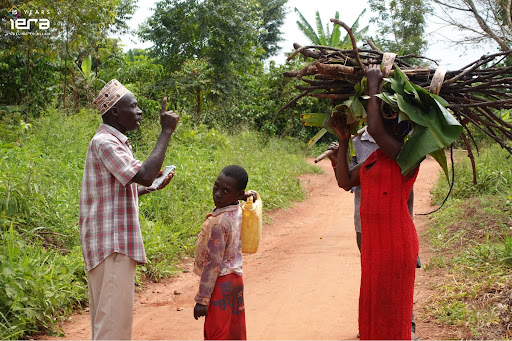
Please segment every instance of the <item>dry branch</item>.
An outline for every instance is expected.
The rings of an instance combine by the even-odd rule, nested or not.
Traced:
[[[495,67],[506,58],[510,58],[512,51],[507,51],[484,56],[456,71],[443,70],[439,67],[434,68],[410,65],[411,61],[431,60],[425,57],[412,55],[402,56],[397,55],[394,59],[393,69],[398,66],[412,82],[443,97],[449,103],[448,107],[463,126],[466,131],[461,137],[474,167],[474,161],[470,145],[472,141],[478,152],[478,146],[468,126],[470,123],[512,154],[512,123],[501,118],[500,109],[512,109],[512,67]],[[370,41],[362,48],[358,48],[353,34],[347,25],[336,19],[330,20],[343,27],[349,34],[353,48],[348,50],[319,45],[302,46],[294,44],[295,51],[289,56],[288,61],[301,54],[310,62],[300,70],[284,72],[284,76],[301,80],[303,84],[295,86],[303,92],[284,106],[279,113],[292,105],[305,96],[330,99],[333,106],[355,94],[354,85],[364,77],[364,68],[370,64],[381,64],[383,59],[390,57],[379,49]]]

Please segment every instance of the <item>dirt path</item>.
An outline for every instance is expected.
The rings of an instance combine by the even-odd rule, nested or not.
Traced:
[[[318,164],[326,171],[321,175],[309,175],[300,177],[309,193],[309,198],[286,210],[277,210],[271,214],[272,223],[263,226],[263,238],[257,254],[244,256],[245,301],[248,339],[260,340],[355,339],[357,334],[357,316],[360,273],[360,259],[353,226],[353,195],[337,187],[329,162],[325,160]],[[149,284],[143,292],[136,294],[134,318],[133,339],[200,340],[202,336],[203,319],[196,321],[193,317],[194,296],[197,290],[198,278],[190,272],[155,284]],[[429,190],[437,179],[439,168],[433,159],[427,158],[422,164],[415,186],[415,213],[430,211]],[[87,311],[72,316],[72,320],[63,326],[67,339],[90,339],[89,317]],[[417,312],[418,334],[423,339],[440,338],[441,334],[435,328],[423,323]],[[417,297],[428,297],[428,286],[423,283],[426,277],[420,269],[417,276]],[[414,217],[420,236],[420,255],[424,261],[428,256],[421,246],[421,235],[425,225],[426,217]],[[191,270],[191,259],[183,265],[184,269]],[[422,303],[415,298],[415,310]]]

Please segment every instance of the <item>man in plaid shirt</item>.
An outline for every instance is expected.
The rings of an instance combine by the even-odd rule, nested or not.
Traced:
[[[138,106],[135,96],[118,81],[114,79],[107,83],[93,102],[103,118],[103,122],[90,142],[86,157],[80,197],[80,238],[88,279],[92,339],[130,339],[132,330],[135,270],[137,263],[147,263],[140,228],[138,205],[138,196],[149,193],[145,186],[150,186],[159,173],[162,166],[169,141],[180,118],[171,111],[166,111],[166,99],[164,98],[160,117],[162,130],[155,146],[147,160],[142,162],[134,158],[130,143],[124,132],[137,130],[143,113]],[[158,189],[164,188],[173,176],[172,173]]]

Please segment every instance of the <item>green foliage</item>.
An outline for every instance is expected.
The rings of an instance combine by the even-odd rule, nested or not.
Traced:
[[[87,291],[77,223],[80,187],[87,147],[102,118],[94,111],[84,110],[74,116],[66,116],[56,110],[46,112],[27,129],[25,123],[14,130],[12,141],[0,140],[0,287],[8,289],[0,293],[0,339],[26,338],[39,329],[57,333],[56,321],[73,307],[87,299]],[[259,133],[246,131],[233,135],[227,135],[204,125],[195,125],[183,114],[179,126],[172,138],[165,163],[177,165],[176,176],[165,190],[140,197],[140,218],[149,263],[137,270],[142,275],[156,280],[173,275],[182,255],[190,255],[193,251],[196,237],[207,213],[213,208],[212,191],[214,180],[223,167],[230,164],[240,164],[249,171],[248,189],[257,190],[262,196],[266,210],[284,207],[305,197],[296,176],[304,172],[319,172],[317,168],[304,161],[303,143],[292,139],[276,139]],[[146,115],[139,131],[130,134],[136,157],[144,161],[150,153],[160,131],[158,120]]]
[[[113,31],[122,31],[126,26],[125,22],[133,12],[135,0],[89,0],[77,2],[34,0],[15,4],[22,11],[21,18],[30,19],[47,18],[51,27],[42,34],[34,24],[29,34],[13,35],[20,32],[11,32],[6,19],[2,23],[0,62],[0,105],[25,105],[26,109],[25,121],[29,121],[33,117],[37,117],[49,106],[58,106],[67,109],[73,107],[77,112],[80,106],[89,102],[94,90],[90,86],[92,82],[92,70],[98,66],[100,60],[105,60],[118,50],[114,40],[106,36]],[[90,55],[91,61],[84,64],[89,66],[89,75],[84,76],[81,68],[84,57]],[[8,17],[7,11],[13,4],[0,7],[0,16],[2,20]]]
[[[77,254],[62,255],[50,250],[46,250],[39,245],[28,245],[25,237],[17,233],[12,224],[8,231],[0,231],[0,285],[3,289],[0,299],[0,339],[23,339],[37,331],[55,332],[59,329],[56,324],[62,315],[71,312],[71,308],[85,300],[87,295],[87,287],[83,264]]]
[[[463,129],[461,125],[445,107],[448,103],[440,97],[432,94],[426,90],[409,81],[399,68],[395,68],[394,77],[385,80],[382,94],[377,95],[390,106],[392,111],[400,114],[399,121],[410,120],[413,124],[413,133],[405,142],[396,160],[400,167],[403,175],[407,174],[423,160],[427,154],[432,155],[441,166],[448,180],[448,171],[446,157],[443,150],[458,139]]]
[[[258,0],[260,9],[262,10],[261,26],[259,27],[259,31],[257,39],[259,43],[265,52],[262,58],[266,59],[277,54],[280,49],[278,43],[282,40],[281,35],[282,35],[281,26],[283,25],[286,14],[285,6],[288,0]]]
[[[310,41],[312,44],[333,47],[350,49],[353,47],[348,32],[341,40],[341,26],[328,22],[325,25],[325,30],[318,11],[315,12],[316,32],[311,26],[299,10],[295,7],[295,11],[300,19],[296,22],[299,28]],[[351,27],[354,37],[359,41],[364,40],[368,30],[368,26],[365,27],[359,30],[359,20],[366,13],[366,9],[361,12],[356,20]],[[339,19],[339,12],[336,11],[334,18]]]
[[[212,77],[215,81],[216,89],[222,92],[230,91],[238,85],[237,81],[243,73],[253,73],[254,69],[265,54],[258,41],[263,13],[259,1],[253,0],[243,2],[235,0],[212,1],[176,0],[163,0],[158,2],[154,15],[140,28],[140,38],[154,43],[153,53],[164,66],[171,72],[178,70],[187,59],[207,59],[213,71]],[[272,43],[266,40],[267,47]]]
[[[501,193],[512,197],[511,191],[512,173],[508,152],[497,145],[492,145],[482,150],[479,156],[475,154],[475,161],[477,173],[477,184],[473,186],[472,179],[472,169],[470,160],[462,150],[455,155],[455,177],[454,186],[451,193],[451,198],[469,198],[489,194],[497,194]],[[448,191],[448,184],[439,182],[432,192],[434,196],[434,200],[442,200]]]
[[[432,8],[428,1],[422,0],[411,0],[401,1],[393,0],[389,1],[383,0],[369,0],[368,3],[374,15],[370,21],[377,24],[378,28],[378,36],[373,39],[381,48],[384,52],[393,52],[402,55],[410,54],[419,55],[426,49],[428,43],[425,34],[426,22],[425,17],[432,12]]]
[[[472,172],[468,157],[460,155],[457,157],[455,186],[452,192],[452,198],[444,209],[434,213],[432,223],[427,233],[431,248],[435,255],[426,266],[426,270],[441,269],[445,274],[436,285],[435,292],[428,306],[428,313],[446,324],[454,325],[463,330],[467,338],[494,339],[506,338],[510,311],[512,307],[508,298],[512,288],[512,238],[509,233],[512,228],[512,192],[509,184],[512,179],[507,152],[493,145],[483,151],[476,161],[480,184],[476,186],[472,186]],[[447,192],[447,184],[440,180],[434,192],[434,199],[441,200]]]
[[[187,98],[189,103],[195,103],[195,119],[196,123],[201,123],[201,107],[203,99],[205,93],[209,93],[211,90],[212,76],[213,70],[209,64],[207,58],[204,59],[190,59],[185,61],[179,70],[173,73],[171,78],[175,83],[174,87],[177,93],[177,97],[182,100]]]

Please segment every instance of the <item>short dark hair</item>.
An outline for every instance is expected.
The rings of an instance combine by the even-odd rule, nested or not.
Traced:
[[[245,190],[246,187],[248,182],[248,174],[244,168],[240,166],[236,165],[230,165],[222,169],[221,173],[222,173],[227,176],[233,178],[237,181],[237,190]]]

